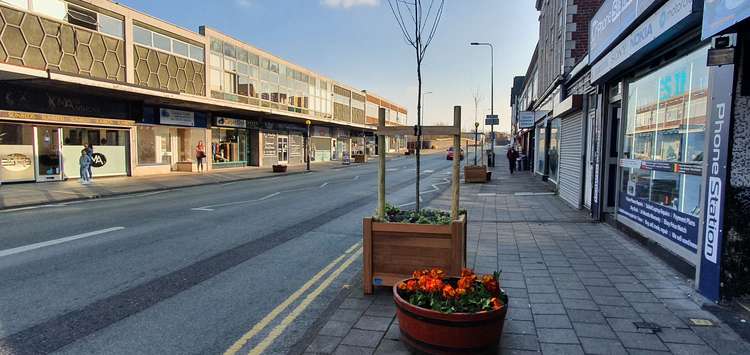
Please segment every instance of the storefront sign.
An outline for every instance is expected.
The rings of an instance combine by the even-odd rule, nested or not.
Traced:
[[[711,93],[709,123],[706,128],[707,137],[705,150],[707,159],[707,172],[704,184],[703,233],[702,252],[700,265],[699,292],[716,303],[720,298],[721,270],[721,248],[723,236],[724,199],[725,195],[729,146],[729,136],[733,90],[734,84],[734,65],[726,65],[719,67],[710,67],[709,89]]]
[[[247,126],[247,121],[239,119],[228,118],[224,117],[215,117],[214,120],[214,125],[220,127],[246,128]]]
[[[730,27],[746,18],[750,17],[750,0],[704,0],[704,6],[702,28],[702,39],[706,39]]]
[[[591,67],[591,81],[594,82],[611,71],[617,66],[622,63],[650,43],[658,38],[687,17],[693,12],[693,0],[670,0],[661,7],[640,25],[629,35]]]
[[[91,165],[95,168],[99,168],[105,166],[107,162],[107,159],[105,155],[101,153],[94,153],[92,156],[92,161]]]
[[[531,111],[521,111],[518,115],[518,128],[530,128],[534,127],[535,117],[535,112]]]
[[[124,126],[134,126],[136,122],[126,120],[99,118],[94,118],[62,115],[24,112],[10,111],[0,111],[0,119],[15,121],[24,121],[50,123],[55,123],[75,125],[113,126],[111,127]]]
[[[276,156],[276,149],[277,139],[276,134],[268,133],[263,133],[264,151],[264,156]]]
[[[27,181],[34,180],[35,176],[33,157],[33,147],[30,145],[9,145],[0,145],[0,181],[6,182],[15,181]]]
[[[601,170],[602,164],[602,143],[603,136],[602,124],[601,103],[603,95],[599,94],[596,99],[597,101],[596,109],[591,109],[589,112],[589,120],[593,123],[592,132],[592,161],[594,164],[592,178],[591,215],[592,219],[597,220],[601,219],[601,208],[600,204],[601,186],[600,182],[602,174]]]
[[[589,63],[593,63],[606,49],[609,46],[650,7],[657,1],[654,0],[606,0],[592,18],[590,22],[590,40]]]
[[[71,90],[60,91],[50,90],[20,85],[10,84],[3,82],[0,86],[0,107],[9,110],[25,112],[38,112],[62,115],[92,117],[106,117],[118,119],[128,119],[132,116],[129,102],[125,100],[119,100],[82,93]]]
[[[631,196],[624,192],[620,192],[618,202],[618,215],[622,215],[644,227],[688,250],[693,253],[697,253],[697,241],[699,220],[698,217],[680,212],[670,207],[657,204],[647,200]]]
[[[172,125],[185,126],[191,127],[195,126],[195,112],[163,108],[159,108],[160,118],[160,124],[168,125]]]
[[[342,138],[348,138],[350,137],[350,133],[349,130],[345,129],[338,129],[337,132],[337,137]]]

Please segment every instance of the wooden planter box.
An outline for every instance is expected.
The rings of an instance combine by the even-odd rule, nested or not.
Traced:
[[[364,269],[363,284],[365,294],[372,294],[374,286],[392,286],[403,279],[410,278],[413,271],[428,268],[440,268],[446,271],[447,275],[458,276],[466,263],[466,215],[462,214],[460,218],[447,225],[433,225],[377,222],[370,217],[363,220],[363,253]]]
[[[285,165],[272,165],[272,171],[275,173],[283,173],[287,171],[287,166]]]
[[[364,163],[366,162],[365,155],[363,154],[355,154],[357,155],[353,155],[354,161],[356,163]]]
[[[488,180],[487,168],[484,165],[480,166],[468,166],[468,165],[464,167],[464,179],[466,183],[486,183]]]

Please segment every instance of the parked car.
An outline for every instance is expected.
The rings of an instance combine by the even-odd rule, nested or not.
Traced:
[[[454,158],[454,149],[455,148],[451,147],[449,149],[448,147],[446,159],[449,160],[453,160]],[[462,148],[460,150],[460,160],[463,160],[464,158],[464,152]]]

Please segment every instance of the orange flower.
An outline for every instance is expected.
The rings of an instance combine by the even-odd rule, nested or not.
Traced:
[[[444,271],[443,270],[436,268],[432,268],[434,269],[430,270],[430,277],[437,279],[442,279],[444,275]]]
[[[497,298],[492,298],[491,300],[491,304],[495,310],[500,309],[503,305],[501,301]]]
[[[427,276],[425,275],[421,275],[418,280],[418,284],[419,290],[425,292],[429,292],[428,288],[428,284],[431,279]]]
[[[465,288],[455,288],[456,298],[459,298],[465,295],[467,292]]]
[[[474,271],[471,269],[467,268],[463,268],[461,272],[461,277],[472,276],[474,275]]]
[[[484,275],[482,278],[482,282],[485,288],[488,291],[493,295],[498,293],[499,291],[499,284],[497,279],[492,275]]]
[[[421,277],[422,276],[429,274],[430,273],[426,270],[417,270],[413,272],[412,277],[417,279]]]
[[[467,289],[467,290],[472,288],[474,283],[476,280],[476,275],[472,274],[471,275],[467,275],[460,278],[457,284],[458,287],[461,288]]]
[[[417,289],[418,288],[417,281],[412,279],[413,280],[408,280],[406,284],[406,290],[409,292],[415,292]]]
[[[401,282],[400,284],[399,282],[398,289],[402,291],[406,291],[407,289],[407,284],[405,282]]]
[[[443,288],[444,284],[442,280],[438,279],[431,279],[428,284],[427,291],[427,292],[434,293],[440,292]]]
[[[451,299],[456,297],[456,293],[454,289],[451,285],[445,285],[442,290],[442,293],[443,297],[447,299]]]

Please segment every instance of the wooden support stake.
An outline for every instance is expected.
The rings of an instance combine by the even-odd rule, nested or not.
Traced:
[[[385,144],[387,138],[383,135],[377,135],[378,143],[379,164],[378,173],[378,195],[377,216],[382,221],[385,217],[385,201],[386,195],[385,190],[386,182],[385,178],[386,168],[386,149]],[[379,108],[378,128],[385,127],[385,114],[386,116],[385,108]]]
[[[453,144],[454,150],[454,154],[452,174],[452,193],[451,214],[452,220],[458,220],[459,216],[459,193],[460,171],[461,143],[460,141],[461,137],[460,133],[461,123],[461,106],[454,106],[454,126],[457,130],[458,133],[454,134]]]

